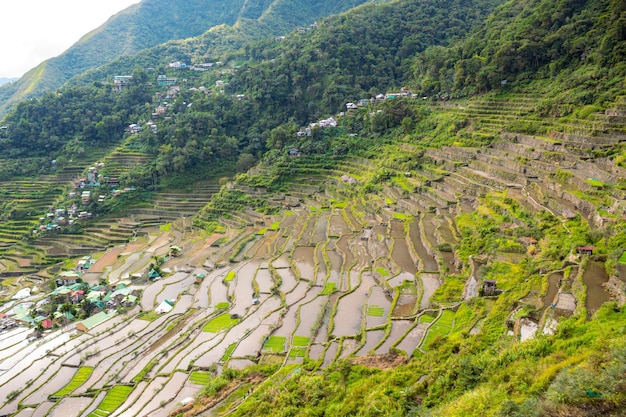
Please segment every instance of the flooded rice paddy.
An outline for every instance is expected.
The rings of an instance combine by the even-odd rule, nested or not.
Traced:
[[[602,263],[596,262],[589,262],[583,274],[583,282],[587,290],[586,295],[585,306],[587,310],[588,317],[592,316],[600,307],[605,302],[609,301],[610,297],[604,286],[608,281],[608,277]]]
[[[73,323],[32,343],[26,341],[27,330],[20,327],[0,334],[0,415],[59,415],[61,408],[70,411],[62,417],[82,416],[93,412],[113,385],[124,384],[134,387],[128,397],[111,416],[166,416],[184,399],[195,395],[203,388],[189,381],[190,372],[199,369],[244,368],[269,354],[263,344],[272,336],[285,338],[284,350],[273,353],[286,363],[302,363],[303,357],[289,358],[285,356],[293,348],[294,338],[306,341],[305,356],[327,367],[338,358],[388,352],[394,347],[411,355],[427,336],[428,324],[416,324],[415,315],[430,305],[430,298],[440,284],[440,273],[433,249],[441,240],[454,239],[454,234],[445,220],[429,213],[403,221],[387,209],[376,211],[376,203],[363,201],[363,213],[355,209],[295,209],[293,214],[254,222],[238,235],[228,234],[229,243],[220,248],[199,240],[182,245],[179,234],[152,236],[131,248],[115,248],[116,259],[112,256],[98,266],[110,283],[128,278],[131,289],[141,291],[140,305],[114,317],[85,333],[79,332]],[[165,255],[170,245],[180,243],[184,249],[181,258],[168,260],[161,268],[175,272],[155,281],[134,282],[130,275],[145,272],[155,255]],[[93,368],[91,375],[69,396],[57,403],[47,400],[51,394],[60,390],[85,365]],[[601,299],[591,293],[599,286],[594,267],[590,266],[590,303],[598,303]],[[154,309],[164,300],[173,301],[174,307],[169,313],[155,314]],[[12,401],[4,400],[14,386],[27,387]],[[252,236],[231,262],[227,261],[237,245]],[[261,227],[275,224],[275,229],[256,234]],[[95,399],[84,395],[95,390],[101,390]],[[18,403],[32,406],[19,412]],[[139,311],[148,315],[148,320],[139,319]],[[364,235],[363,228],[372,229],[369,237]]]

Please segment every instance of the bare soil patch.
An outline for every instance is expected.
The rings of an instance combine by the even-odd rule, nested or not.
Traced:
[[[395,353],[386,353],[388,354],[376,355],[370,355],[359,357],[352,358],[350,361],[351,363],[373,368],[381,369],[382,370],[394,368],[407,363],[408,362],[408,358],[402,355],[399,355]]]

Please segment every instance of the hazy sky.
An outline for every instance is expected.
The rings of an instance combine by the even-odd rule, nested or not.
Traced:
[[[131,5],[141,0],[1,0],[0,5],[0,77],[19,77],[46,59],[59,55],[80,39],[83,35],[104,23],[109,17]]]

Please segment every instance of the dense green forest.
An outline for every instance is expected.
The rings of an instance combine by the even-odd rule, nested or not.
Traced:
[[[271,1],[211,0],[196,0],[181,2],[158,0],[143,0],[112,17],[105,24],[82,37],[76,44],[59,56],[46,61],[30,71],[17,81],[0,88],[0,115],[5,114],[13,105],[26,98],[36,97],[47,91],[56,90],[73,77],[119,58],[123,68],[129,57],[143,50],[177,39],[181,40],[198,36],[215,27],[236,25],[254,27],[258,19],[265,22],[263,28],[256,30],[242,30],[243,36],[237,35],[238,41],[255,39],[272,34],[284,33],[299,25],[309,24],[316,18],[343,11],[360,4],[363,0],[350,0],[319,2],[288,0]],[[179,50],[173,60],[184,60],[185,56]],[[226,36],[218,35],[219,39],[216,43],[229,42]],[[153,51],[150,56],[161,55],[161,59],[166,58],[162,51]],[[131,59],[133,63],[128,74],[135,66],[147,64]]]
[[[619,81],[625,75],[624,58],[624,41],[626,37],[626,7],[623,2],[615,0],[574,0],[552,1],[529,0],[512,3],[508,2],[494,11],[481,28],[465,39],[449,47],[432,47],[421,53],[414,65],[414,76],[424,94],[442,94],[463,95],[474,94],[500,88],[510,83],[546,79],[556,80],[559,86],[563,86],[568,95],[561,94],[555,89],[559,104],[583,105],[611,101],[623,86]]]

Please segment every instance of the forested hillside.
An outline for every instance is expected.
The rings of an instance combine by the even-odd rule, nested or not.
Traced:
[[[76,409],[76,415],[223,416],[482,416],[620,417],[626,407],[626,128],[624,8],[617,0],[498,1],[486,0],[403,0],[368,4],[303,25],[287,19],[288,2],[253,2],[233,27],[220,26],[196,38],[164,44],[80,76],[60,90],[19,104],[0,124],[0,260],[2,315],[18,316],[33,329],[33,342],[26,342],[26,327],[12,328],[0,346],[0,416]],[[297,30],[276,34],[265,16],[273,13]],[[77,283],[66,279],[92,256],[98,259]],[[9,298],[28,290],[24,303]],[[91,317],[105,317],[107,324],[93,325]]]
[[[105,24],[82,37],[76,44],[59,56],[45,61],[27,73],[19,80],[0,89],[0,115],[6,114],[12,105],[26,98],[39,96],[46,91],[56,90],[74,76],[108,63],[119,57],[126,57],[140,51],[172,40],[189,38],[198,36],[215,26],[235,24],[239,20],[253,22],[263,16],[274,34],[278,31],[286,32],[297,25],[311,23],[315,18],[348,9],[362,2],[357,0],[326,2],[294,1],[281,1],[199,0],[185,1],[143,0],[112,17]],[[256,32],[257,37],[270,33]]]

